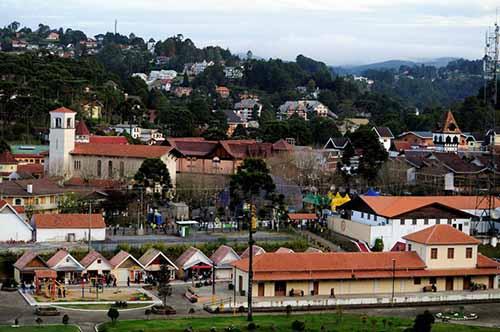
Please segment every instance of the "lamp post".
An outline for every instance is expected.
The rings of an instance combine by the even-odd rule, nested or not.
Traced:
[[[394,299],[395,285],[395,272],[396,260],[394,259],[392,259],[392,288],[391,301],[391,305],[395,304],[394,303]]]

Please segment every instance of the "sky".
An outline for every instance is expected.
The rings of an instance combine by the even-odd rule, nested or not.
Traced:
[[[127,35],[132,32],[146,39],[150,37],[161,40],[179,33],[193,40],[197,46],[216,45],[229,49],[234,53],[245,53],[249,49],[257,56],[292,60],[300,53],[331,65],[363,64],[393,59],[417,60],[446,57],[482,58],[485,32],[496,20],[495,11],[500,2],[492,0],[264,0],[94,0],[0,0],[0,25],[6,25],[15,20],[23,26],[37,27],[40,22],[56,28],[62,27],[82,30],[89,36],[114,30],[114,20],[118,19],[118,32]]]

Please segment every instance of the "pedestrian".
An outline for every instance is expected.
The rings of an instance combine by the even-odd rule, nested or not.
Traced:
[[[66,288],[64,287],[62,291],[63,298],[66,298]]]
[[[127,287],[130,287],[130,277],[127,277]]]
[[[21,287],[22,289],[22,293],[25,293],[26,289],[26,286],[23,280]]]
[[[117,282],[116,277],[113,276],[113,287],[117,287]]]

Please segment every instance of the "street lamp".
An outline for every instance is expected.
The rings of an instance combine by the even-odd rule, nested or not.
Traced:
[[[392,288],[391,301],[391,305],[395,304],[394,303],[394,299],[395,285],[395,273],[396,261],[393,257],[392,262]]]

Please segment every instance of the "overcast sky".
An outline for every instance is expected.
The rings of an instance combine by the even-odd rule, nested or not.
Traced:
[[[333,65],[367,63],[391,59],[423,59],[448,56],[476,59],[482,57],[485,31],[495,20],[495,10],[499,2],[492,0],[265,0],[81,0],[0,0],[0,25],[6,25],[15,20],[33,28],[42,23],[55,27],[79,29],[90,35],[113,30],[114,19],[118,19],[118,32],[128,35],[131,31],[143,37],[162,39],[180,33],[190,38],[199,46],[216,44],[228,48],[234,53],[245,52],[250,48],[255,55],[266,57],[278,57],[289,60],[294,59],[297,54],[303,54]]]

